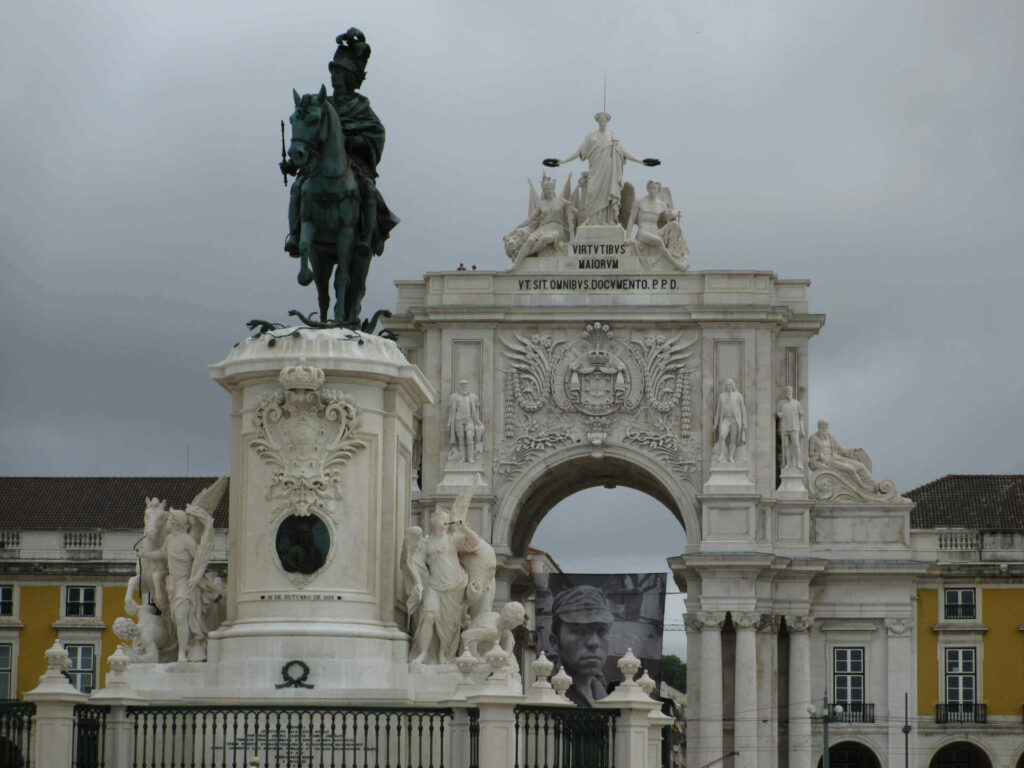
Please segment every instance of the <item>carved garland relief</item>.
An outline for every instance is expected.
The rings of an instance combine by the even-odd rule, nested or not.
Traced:
[[[333,539],[330,523],[336,523],[336,506],[340,501],[341,467],[366,443],[355,436],[358,426],[359,414],[354,402],[340,391],[322,389],[325,377],[321,369],[306,365],[304,358],[298,365],[284,368],[279,377],[281,388],[267,396],[257,408],[254,418],[257,437],[252,443],[253,450],[274,470],[265,497],[272,502],[271,521],[277,528],[276,543],[278,564],[298,587],[305,585],[328,560],[332,543],[323,538]],[[307,526],[302,519],[312,518]]]
[[[517,333],[505,343],[504,426],[495,461],[498,476],[509,480],[537,458],[554,448],[586,441],[594,456],[601,456],[608,441],[630,445],[644,451],[676,473],[691,476],[699,462],[699,441],[691,435],[691,368],[686,365],[696,350],[697,334],[647,335],[640,340],[616,335],[609,324],[594,321],[575,339],[557,341],[541,333],[527,338]]]

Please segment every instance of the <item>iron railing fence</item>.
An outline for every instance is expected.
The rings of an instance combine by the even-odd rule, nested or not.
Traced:
[[[127,714],[133,724],[134,756],[130,768],[244,768],[252,757],[259,757],[263,765],[285,768],[444,768],[451,750],[449,726],[454,712],[449,708],[380,707],[295,705],[227,705],[223,706],[190,706],[128,707]]]
[[[480,768],[479,747],[480,732],[479,717],[479,709],[475,708],[471,708],[467,710],[469,725],[468,729],[469,737],[469,764],[468,768]]]
[[[976,619],[976,604],[966,603],[964,604],[945,604],[944,609],[944,617],[947,619]]]
[[[617,709],[600,709],[520,705],[515,708],[516,755],[515,768],[614,768],[616,721],[620,713]]]
[[[110,707],[105,705],[78,704],[74,706],[72,768],[105,768],[106,722]]]
[[[982,703],[957,703],[936,704],[936,720],[937,724],[958,723],[978,723],[982,724],[987,722],[987,705]]]
[[[0,766],[10,766],[10,768],[31,768],[31,757],[30,753],[32,722],[36,709],[35,703],[12,700],[0,699]]]
[[[830,722],[847,723],[875,723],[875,706],[873,703],[851,702],[840,701],[833,703],[829,718]],[[842,712],[838,714],[835,710],[836,705],[842,706]]]

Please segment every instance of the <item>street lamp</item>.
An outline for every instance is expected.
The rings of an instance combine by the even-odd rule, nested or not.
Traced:
[[[830,712],[827,691],[824,694],[822,712],[820,716],[822,721],[823,731],[823,749],[822,768],[830,768],[828,725],[830,720],[830,716],[833,712],[837,717],[841,716],[844,710],[842,706],[837,704]],[[819,717],[818,710],[812,705],[808,705],[807,710],[808,714],[813,718]]]

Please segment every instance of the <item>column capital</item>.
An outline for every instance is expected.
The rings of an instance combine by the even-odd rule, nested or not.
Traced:
[[[757,625],[757,630],[759,633],[772,634],[778,634],[781,621],[779,616],[770,614],[762,614]]]
[[[814,620],[812,616],[806,615],[785,615],[786,626],[789,634],[809,632],[813,625]]]
[[[699,632],[702,627],[702,623],[696,614],[687,613],[683,615],[683,619],[686,631],[689,632]]]
[[[895,635],[903,635],[907,633],[913,628],[914,624],[913,620],[907,617],[884,618],[884,624],[890,636]]]
[[[756,612],[744,611],[732,611],[730,614],[732,619],[733,625],[736,629],[753,629],[757,626],[761,619],[761,614]]]
[[[700,630],[708,630],[721,631],[725,623],[727,613],[724,611],[698,611],[695,615]]]

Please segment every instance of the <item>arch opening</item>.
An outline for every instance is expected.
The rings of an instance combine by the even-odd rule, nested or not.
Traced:
[[[829,749],[830,768],[880,768],[880,763],[872,750],[867,746],[855,741],[843,741],[832,745]],[[820,757],[817,765],[821,768],[824,760]]]
[[[615,488],[620,486],[639,491],[658,501],[670,512],[686,534],[688,534],[686,519],[689,511],[691,523],[696,519],[696,509],[683,510],[677,500],[678,494],[671,491],[663,478],[659,478],[650,470],[624,457],[610,456],[594,457],[588,454],[549,465],[544,471],[528,481],[528,486],[521,492],[511,521],[510,548],[515,555],[524,556],[539,526],[548,513],[564,500],[581,491],[596,487]]]
[[[984,751],[975,744],[964,741],[960,741],[945,746],[935,754],[929,764],[929,768],[992,768],[992,762]]]

